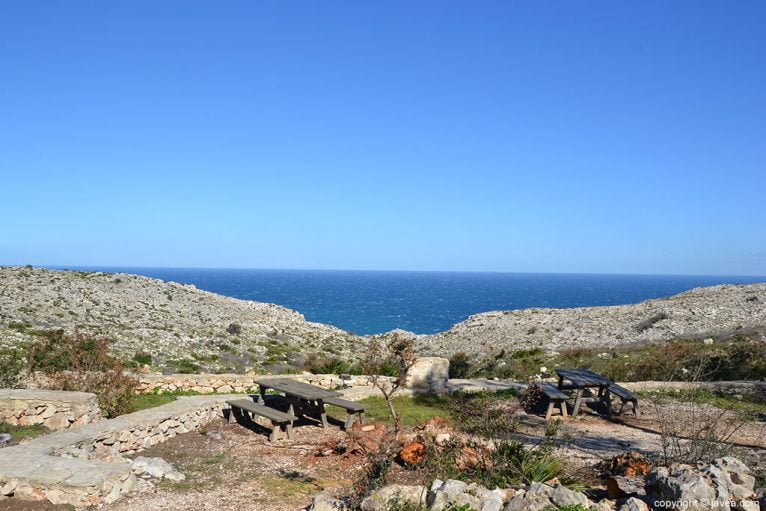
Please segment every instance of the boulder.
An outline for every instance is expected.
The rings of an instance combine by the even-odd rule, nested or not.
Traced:
[[[314,496],[311,506],[309,507],[309,511],[338,511],[347,509],[343,502],[328,495],[323,492]]]
[[[619,511],[650,511],[648,505],[642,500],[635,497],[630,497],[619,509]]]
[[[541,493],[536,493],[529,495],[525,494],[519,494],[513,497],[503,510],[506,511],[540,511],[544,509],[553,507],[553,504],[545,494]]]
[[[641,476],[630,477],[620,476],[610,476],[607,481],[607,494],[610,499],[616,499],[621,497],[640,496],[646,495],[645,487],[645,479]]]
[[[432,484],[431,488],[428,494],[429,511],[443,511],[452,507],[459,506],[469,506],[474,509],[480,509],[481,505],[480,500],[469,492],[470,488],[468,484],[462,481],[456,480],[451,480],[443,481],[435,480]]]
[[[0,447],[3,447],[11,442],[12,438],[11,434],[7,433],[1,433],[0,436]]]
[[[138,475],[154,477],[160,479],[166,479],[174,482],[178,482],[184,480],[185,476],[179,472],[170,464],[161,458],[157,457],[150,458],[141,456],[132,461],[132,471]]]
[[[362,511],[386,511],[391,507],[396,504],[419,506],[425,505],[428,493],[425,487],[421,486],[391,485],[382,488],[374,492],[362,501],[361,506]]]
[[[449,375],[449,360],[442,357],[419,357],[410,368],[405,379],[405,387],[413,390],[431,393],[441,393],[446,392]]]
[[[686,464],[675,464],[668,468],[661,467],[649,473],[646,479],[646,489],[654,508],[676,504],[676,508],[682,504],[685,509],[691,511],[722,511],[743,510],[756,507],[750,502],[755,502],[754,486],[755,480],[749,468],[738,459],[731,457],[723,457],[715,460],[710,464],[699,469]]]
[[[586,508],[592,507],[589,499],[582,493],[570,489],[558,484],[552,486],[544,483],[533,483],[527,490],[525,496],[529,496],[538,494],[545,495],[556,507],[564,507],[580,505]]]

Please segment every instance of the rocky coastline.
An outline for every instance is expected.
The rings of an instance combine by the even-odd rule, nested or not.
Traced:
[[[230,298],[185,285],[131,274],[56,270],[26,267],[0,267],[0,349],[16,348],[34,340],[44,330],[59,329],[111,338],[113,351],[126,360],[149,356],[154,367],[174,362],[188,365],[192,372],[244,372],[250,370],[276,372],[303,367],[305,360],[322,356],[351,360],[359,358],[361,345],[371,340],[388,338],[392,333],[363,338],[330,325],[308,322],[300,313],[277,305]],[[471,355],[539,348],[551,351],[580,347],[601,347],[663,341],[679,338],[701,338],[723,336],[766,328],[766,284],[724,285],[694,289],[674,296],[627,305],[562,309],[528,309],[479,313],[441,333],[415,336],[418,352],[423,355],[449,356],[460,350]]]

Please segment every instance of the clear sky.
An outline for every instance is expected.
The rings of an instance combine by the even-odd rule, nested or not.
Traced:
[[[214,2],[132,1],[8,1],[0,3],[0,264],[166,266],[728,274],[766,275],[766,2],[758,1],[410,1]]]

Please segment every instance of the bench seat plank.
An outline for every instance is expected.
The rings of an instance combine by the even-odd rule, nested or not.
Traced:
[[[365,406],[359,403],[334,397],[324,398],[324,403],[327,404],[343,408],[347,411],[347,418],[344,427],[347,430],[351,429],[354,421],[355,413],[359,416],[360,423],[364,423],[364,416]]]
[[[294,415],[280,411],[247,399],[241,399],[239,400],[230,400],[225,402],[229,405],[229,422],[233,423],[235,419],[234,413],[235,409],[243,410],[253,415],[261,416],[267,418],[271,423],[271,433],[268,440],[272,443],[276,440],[283,427],[285,428],[288,438],[292,440],[293,434],[293,422],[298,419]]]

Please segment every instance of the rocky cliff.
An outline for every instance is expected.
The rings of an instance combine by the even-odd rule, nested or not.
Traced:
[[[744,285],[723,285],[694,289],[668,298],[651,300],[629,305],[556,309],[546,308],[488,312],[474,315],[445,332],[426,336],[418,336],[419,352],[447,355],[460,351],[473,354],[504,349],[508,351],[539,348],[554,350],[578,347],[605,347],[624,344],[665,341],[677,338],[699,338],[725,336],[739,331],[746,332],[766,327],[766,283]]]
[[[349,358],[360,338],[332,326],[306,321],[300,313],[276,305],[235,299],[200,290],[195,287],[136,275],[54,270],[25,267],[2,267],[0,271],[0,346],[17,346],[34,339],[42,330],[62,329],[106,336],[114,341],[112,349],[123,358],[130,359],[137,353],[150,354],[155,364],[184,359],[193,371],[193,364],[205,369],[240,369],[261,366],[300,366],[302,358],[317,351]]]
[[[299,313],[276,305],[229,298],[185,285],[135,275],[53,270],[24,267],[0,267],[0,347],[17,346],[34,339],[41,331],[60,328],[107,336],[114,340],[113,351],[128,360],[138,353],[151,354],[154,365],[182,361],[199,366],[203,370],[240,370],[250,367],[279,371],[302,365],[304,359],[319,354],[353,360],[361,354],[360,344],[368,340],[328,325],[309,322]],[[421,354],[447,356],[458,351],[474,354],[535,348],[557,350],[574,347],[606,347],[621,344],[662,341],[683,337],[690,338],[727,335],[735,332],[766,328],[766,283],[746,285],[726,285],[695,289],[667,298],[620,306],[500,311],[477,314],[439,334],[416,336],[418,350]]]

